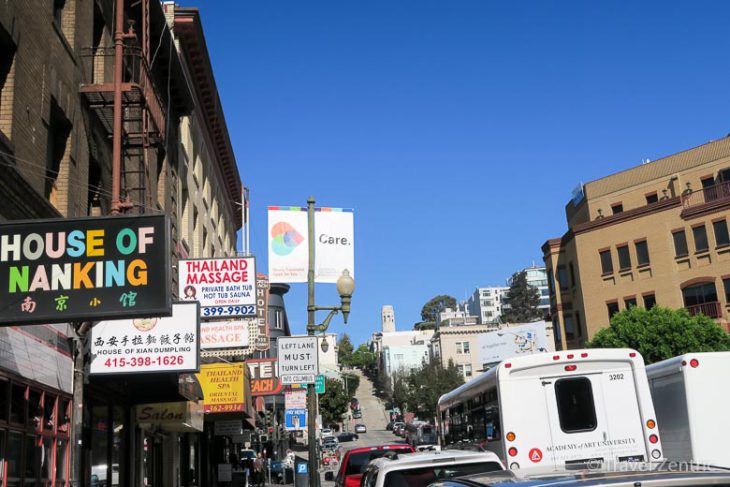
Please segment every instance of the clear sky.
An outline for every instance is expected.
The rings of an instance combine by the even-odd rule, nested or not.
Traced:
[[[564,207],[574,186],[729,134],[730,38],[727,34],[730,2],[622,1],[354,0],[182,0],[182,5],[200,7],[209,50],[241,176],[252,192],[252,247],[261,270],[267,270],[267,205],[305,205],[308,194],[316,197],[318,205],[355,208],[356,287],[349,326],[336,319],[332,331],[349,333],[357,345],[380,326],[380,305],[394,304],[398,329],[410,329],[420,318],[420,307],[432,296],[445,293],[462,299],[477,286],[500,285],[515,271],[541,260],[541,244],[565,231]],[[296,284],[287,296],[288,317],[295,333],[303,333],[306,320],[306,284]],[[337,303],[334,285],[319,284],[317,303],[324,306]]]

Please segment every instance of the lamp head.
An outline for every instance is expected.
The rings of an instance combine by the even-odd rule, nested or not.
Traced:
[[[351,297],[354,291],[355,284],[354,280],[350,275],[349,271],[345,269],[337,280],[336,285],[337,291],[341,298],[341,309],[343,316],[344,323],[347,324],[348,317],[350,312]]]
[[[327,352],[329,348],[329,344],[326,337],[325,335],[321,343],[320,347],[323,353],[327,353]]]

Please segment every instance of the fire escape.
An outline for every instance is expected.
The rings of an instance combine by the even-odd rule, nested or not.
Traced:
[[[98,118],[112,142],[112,213],[118,213],[132,210],[136,213],[145,213],[154,207],[152,189],[152,171],[156,170],[159,154],[165,143],[168,113],[150,67],[151,58],[150,39],[151,31],[150,0],[144,0],[124,9],[124,0],[116,0],[117,10],[115,33],[110,46],[95,46],[84,49],[82,56],[85,69],[85,82],[80,86],[80,91]]]

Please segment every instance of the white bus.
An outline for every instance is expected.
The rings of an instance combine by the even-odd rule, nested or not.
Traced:
[[[730,367],[730,352],[716,352],[712,353],[691,353],[653,364],[646,368],[664,447],[664,456],[670,460],[681,460],[726,467],[730,467],[730,450],[727,439],[730,435],[730,423],[727,412],[730,390],[726,389]]]
[[[643,359],[636,351],[627,349],[587,349],[535,354],[506,360],[467,383],[441,397],[438,404],[439,435],[442,445],[476,444],[494,452],[512,469],[530,467],[571,468],[586,464],[612,464],[625,461],[649,461],[662,459],[662,450]]]

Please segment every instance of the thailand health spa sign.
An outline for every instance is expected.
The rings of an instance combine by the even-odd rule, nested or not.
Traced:
[[[102,217],[96,218],[35,220],[0,224],[0,323],[14,325],[107,319],[118,319],[145,316],[170,316],[172,303],[169,282],[169,221],[165,215],[145,215],[130,217]]]
[[[204,397],[203,406],[205,413],[240,412],[245,411],[245,374],[244,369],[246,365],[242,362],[237,363],[211,364],[203,364],[200,368],[200,373],[196,375],[201,385]]]

